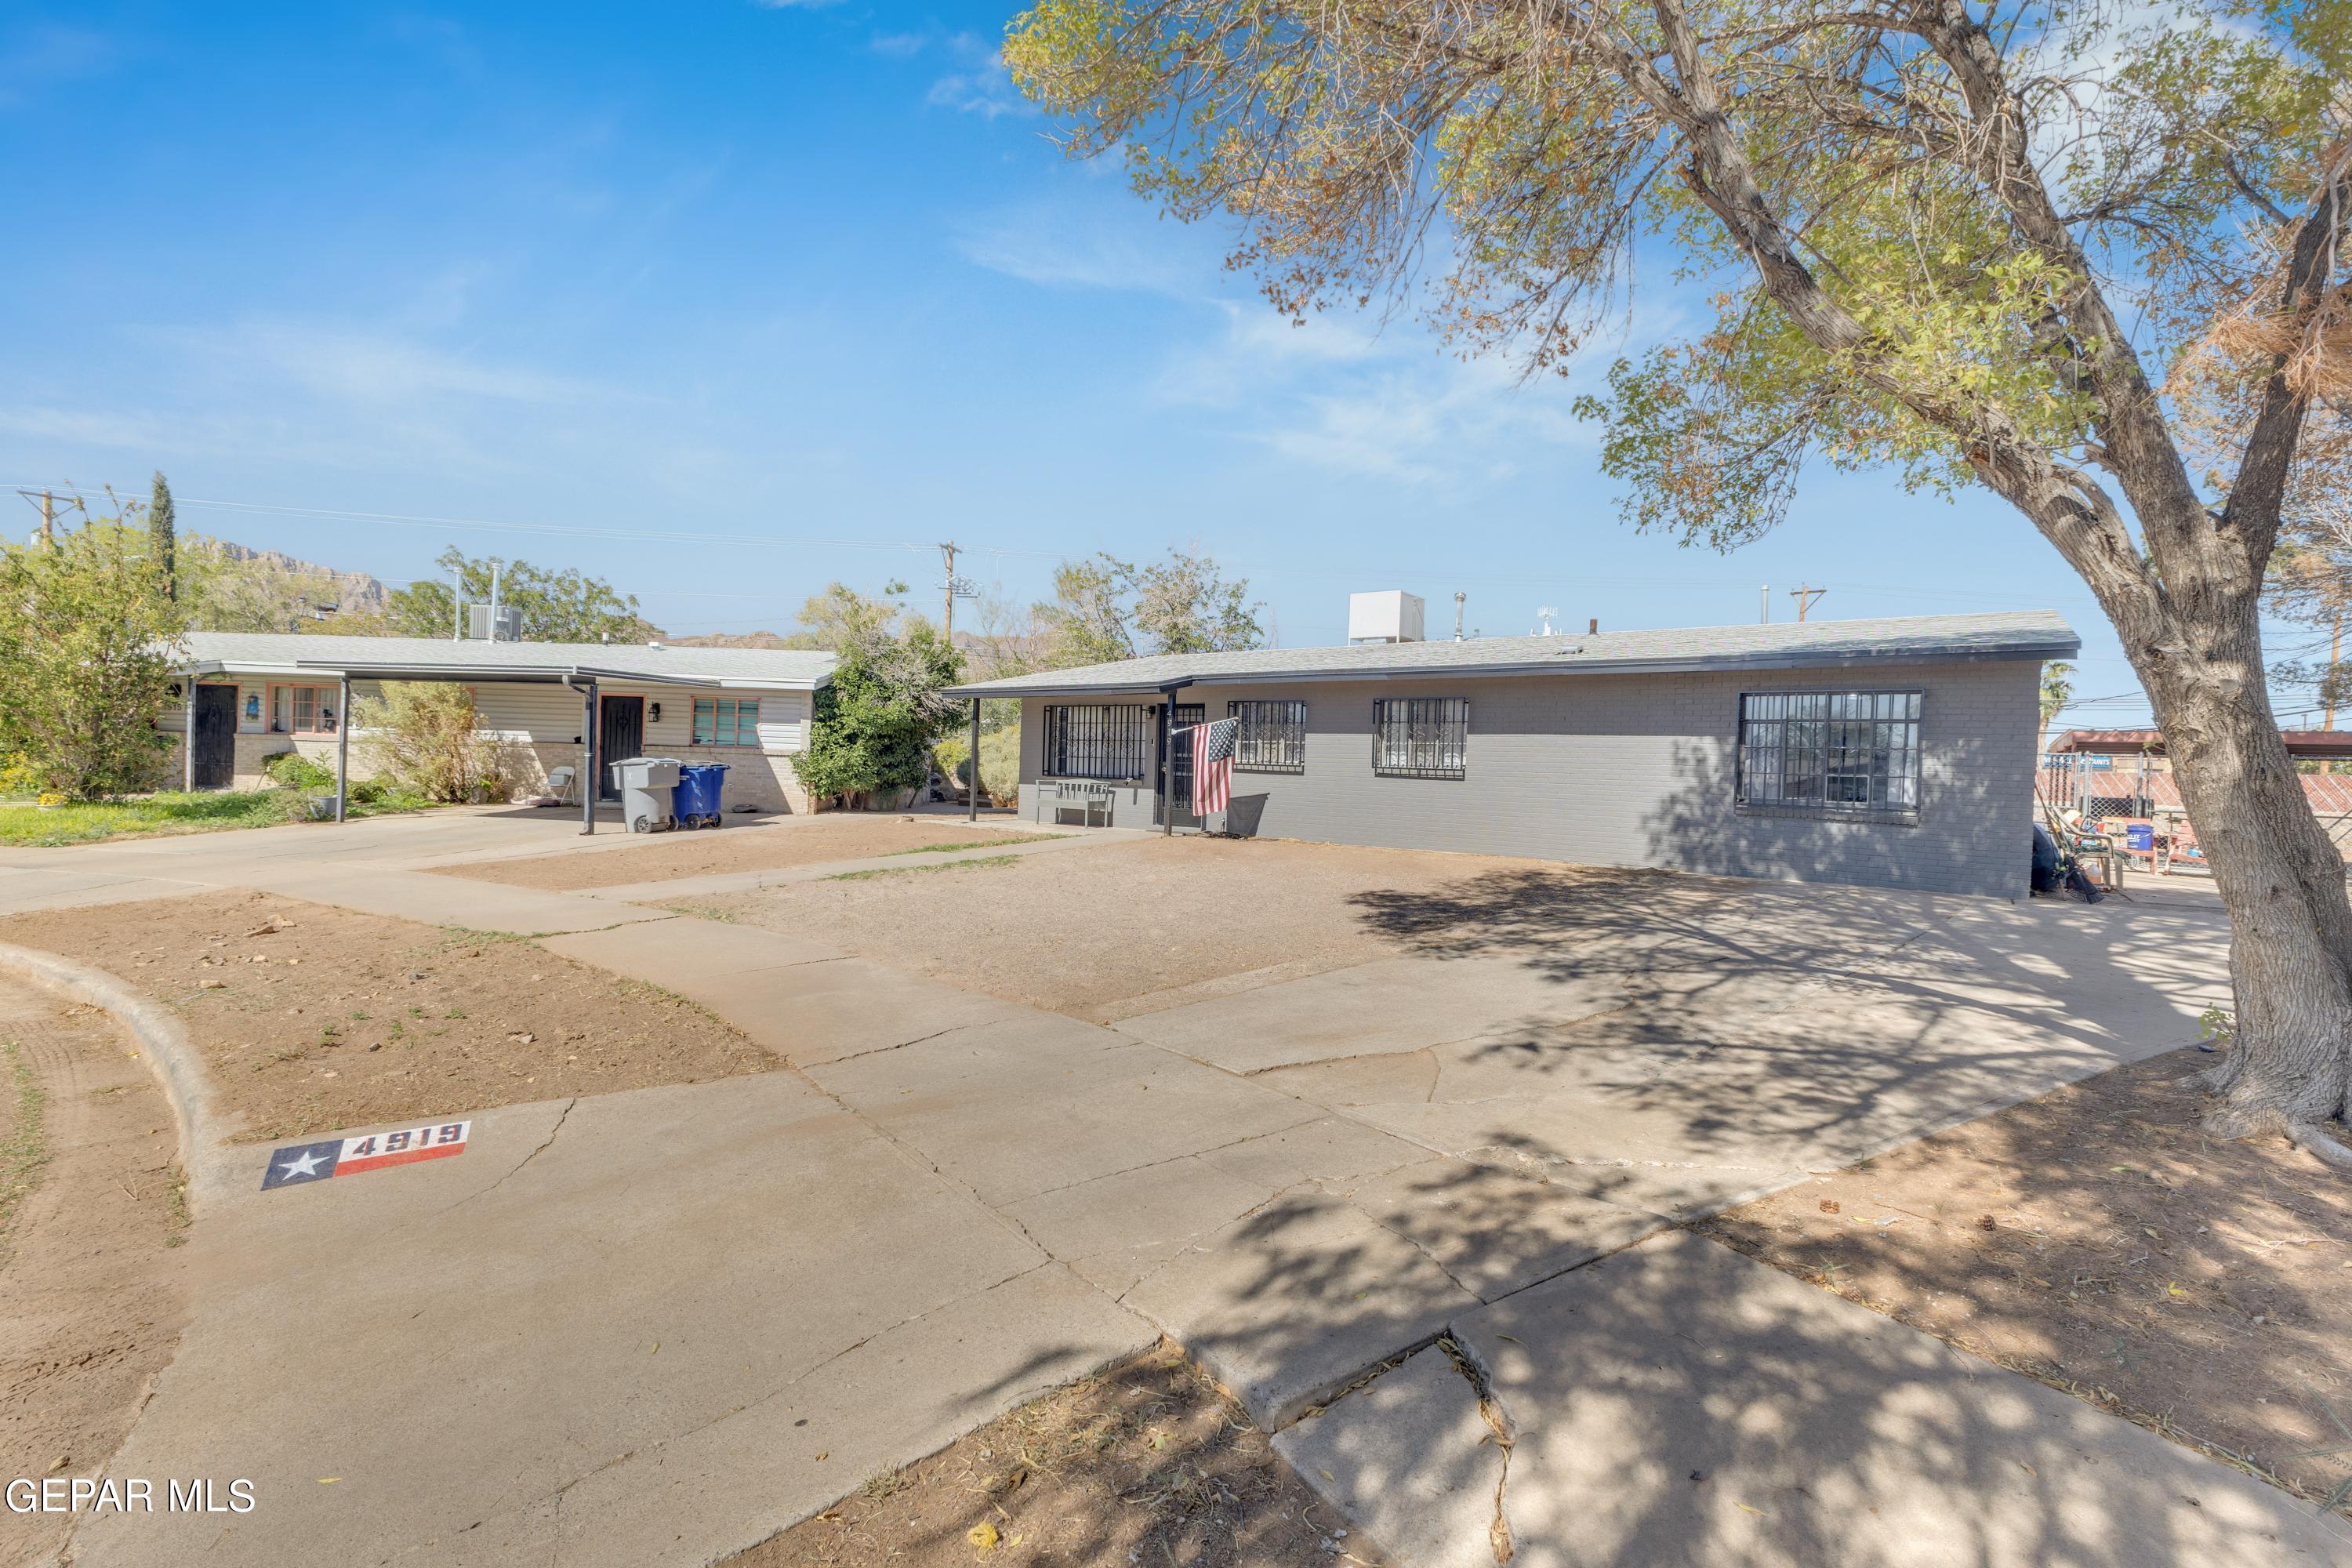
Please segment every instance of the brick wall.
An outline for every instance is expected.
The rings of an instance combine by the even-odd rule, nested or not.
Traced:
[[[1654,867],[1719,874],[2021,897],[2027,887],[2039,666],[2032,659],[1834,669],[1197,687],[1183,694],[1222,719],[1228,700],[1291,699],[1307,702],[1306,766],[1300,773],[1235,773],[1234,826],[1269,837],[1530,857],[1591,865]],[[1922,690],[1920,820],[1911,825],[1760,816],[1733,808],[1738,695],[1761,690]],[[1375,698],[1465,697],[1472,706],[1464,779],[1391,778],[1372,773],[1370,728]],[[1039,779],[1042,699],[1024,702],[1023,816],[1050,823],[1059,804],[1055,781]],[[1116,826],[1150,826],[1150,788],[1115,789]]]

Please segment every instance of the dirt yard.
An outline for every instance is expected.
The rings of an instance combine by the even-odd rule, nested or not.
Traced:
[[[185,1225],[173,1113],[132,1043],[99,1010],[65,1005],[36,991],[0,984],[0,1478],[89,1477],[101,1470],[124,1437],[154,1377],[168,1364],[187,1314],[189,1296],[180,1244]],[[65,1539],[66,1517],[9,1521],[9,1561],[47,1562]]]
[[[494,1106],[773,1070],[778,1059],[715,1017],[669,993],[572,962],[521,939],[451,931],[258,893],[235,893],[45,912],[0,920],[0,941],[49,950],[100,965],[177,1009],[207,1064],[224,1110],[240,1121],[239,1140],[273,1142],[333,1130],[475,1111]]]
[[[2200,1095],[2175,1083],[2214,1059],[2191,1048],[2133,1064],[1721,1215],[1699,1226],[1743,1252],[2185,1442],[2231,1458],[2314,1500],[2352,1500],[2352,1187],[2317,1161],[2274,1139],[2231,1144],[2207,1140],[2196,1128]]]
[[[561,853],[444,867],[440,874],[548,890],[576,890],[743,871],[771,869],[1006,840],[1019,842],[1038,836],[1021,833],[1016,825],[932,816],[892,816],[842,813],[708,830],[648,836],[625,849]]]
[[[1311,974],[1449,942],[1444,919],[1429,925],[1417,913],[1487,902],[1477,890],[1496,879],[1566,889],[1618,885],[1624,875],[1523,860],[1302,843],[1191,838],[1112,843],[919,878],[887,876],[799,884],[709,900],[699,912],[786,931],[820,933],[827,943],[970,989],[1103,1023],[1272,981]],[[1687,880],[1717,897],[1721,885]]]
[[[1349,1531],[1273,1450],[1263,1434],[1180,1351],[1162,1346],[1010,1413],[913,1467],[876,1477],[826,1510],[728,1563],[733,1568],[966,1568],[976,1562],[1055,1568],[1127,1564],[1183,1564],[1187,1568],[1249,1568],[1342,1563],[1374,1568],[1390,1561]]]

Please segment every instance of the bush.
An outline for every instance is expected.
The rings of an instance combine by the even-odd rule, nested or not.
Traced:
[[[981,738],[982,790],[988,804],[1001,807],[1017,805],[1020,752],[1018,727],[983,732]],[[960,735],[942,740],[934,746],[931,754],[942,775],[968,790],[971,777],[969,741]]]
[[[316,793],[333,791],[336,776],[331,769],[298,752],[289,752],[272,756],[264,763],[264,773],[279,786]]]
[[[982,733],[980,748],[980,764],[982,789],[992,805],[1008,807],[1017,805],[1020,776],[1021,740],[1018,726]]]
[[[393,784],[434,802],[486,802],[502,797],[506,787],[501,742],[479,730],[472,694],[463,686],[446,683],[395,683],[386,686],[384,697],[356,702],[349,721],[375,732],[371,736]]]

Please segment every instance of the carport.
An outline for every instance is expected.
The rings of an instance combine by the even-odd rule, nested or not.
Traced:
[[[583,835],[593,835],[597,799],[598,680],[642,682],[643,674],[613,668],[592,668],[575,665],[458,664],[419,665],[390,662],[296,660],[289,667],[296,673],[336,678],[340,699],[337,712],[335,822],[347,820],[352,698],[353,679],[387,683],[404,681],[443,683],[483,682],[513,685],[560,685],[583,696],[581,777]],[[200,664],[191,668],[184,683],[188,733],[194,734],[198,678],[217,671]],[[194,747],[183,747],[184,788],[194,788]]]
[[[297,660],[294,668],[306,673],[335,675],[339,681],[341,702],[336,747],[336,822],[347,820],[352,689],[353,679],[381,682],[419,681],[440,683],[476,681],[531,685],[555,684],[582,694],[583,701],[580,783],[583,835],[593,835],[598,791],[598,679],[632,680],[644,679],[626,670],[589,668],[574,665],[437,665],[427,668],[394,663]]]

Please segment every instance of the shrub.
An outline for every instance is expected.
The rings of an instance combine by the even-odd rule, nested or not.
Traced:
[[[1019,728],[983,731],[981,740],[982,791],[986,800],[992,805],[1009,806],[1017,804],[1020,753]],[[942,775],[969,789],[971,774],[969,741],[960,735],[940,741],[933,748],[932,756]]]
[[[384,697],[356,702],[350,721],[369,731],[392,782],[429,800],[447,802],[484,802],[501,797],[506,787],[501,742],[479,730],[472,694],[463,686],[446,683],[395,683],[386,686]]]
[[[272,756],[264,763],[264,773],[274,782],[281,786],[315,793],[331,791],[335,784],[335,774],[331,769],[298,752],[289,752]]]
[[[113,520],[94,520],[47,545],[0,543],[0,749],[28,768],[42,789],[84,803],[147,788],[155,783],[173,742],[155,724],[173,676],[170,652],[184,624],[147,559],[146,532]]]
[[[980,748],[980,770],[982,789],[992,805],[1009,807],[1017,805],[1020,777],[1021,730],[1016,726],[982,733]]]

